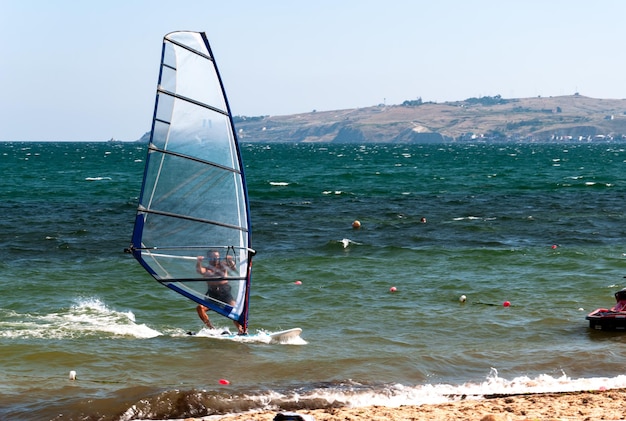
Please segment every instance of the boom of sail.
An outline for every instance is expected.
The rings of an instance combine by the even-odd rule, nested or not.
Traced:
[[[247,330],[252,256],[254,252],[250,247],[249,207],[241,156],[229,106],[218,70],[205,33],[183,31],[169,33],[164,38],[153,120],[141,191],[131,243],[129,250],[138,261],[157,281],[180,294],[222,315],[238,322]],[[228,285],[229,298],[211,293],[211,289],[219,289],[219,285]],[[201,272],[211,257],[210,267],[221,269]]]

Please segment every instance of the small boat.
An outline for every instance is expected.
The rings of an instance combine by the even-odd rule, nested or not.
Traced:
[[[609,309],[603,308],[599,308],[590,313],[585,318],[589,320],[590,328],[598,330],[605,330],[609,331],[613,330],[626,330],[626,288],[625,288],[615,293],[616,305]]]

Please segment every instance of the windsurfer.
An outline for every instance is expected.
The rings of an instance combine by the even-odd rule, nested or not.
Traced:
[[[235,305],[235,301],[231,293],[231,287],[226,279],[222,279],[227,276],[229,270],[235,270],[235,263],[231,256],[227,256],[226,261],[222,262],[218,251],[213,250],[208,253],[209,261],[208,267],[203,265],[204,256],[198,256],[196,263],[196,271],[200,274],[207,278],[218,278],[216,279],[207,281],[208,289],[206,295],[214,299],[231,305]],[[207,314],[209,308],[203,305],[198,305],[196,308],[198,315],[208,328],[215,329]],[[236,321],[233,321],[240,334],[245,333],[241,324]]]

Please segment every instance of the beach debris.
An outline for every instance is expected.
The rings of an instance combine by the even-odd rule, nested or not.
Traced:
[[[69,380],[76,380],[76,372],[75,370],[71,370],[69,373]]]
[[[296,285],[301,285],[302,283],[302,281],[301,280],[297,280],[293,283]]]
[[[392,292],[396,292],[397,290],[398,289],[394,286],[390,287],[389,291]]]
[[[503,307],[510,307],[511,304],[510,301],[505,301],[504,300]]]
[[[459,297],[459,301],[462,303],[465,303],[467,299],[468,298],[464,295],[462,295]]]
[[[359,229],[361,226],[361,224],[359,220],[355,220],[352,224],[352,228],[355,229]]]
[[[224,385],[229,385],[230,383],[230,381],[226,379],[219,379],[219,384]]]
[[[281,412],[276,415],[273,419],[273,421],[315,421],[314,417],[310,415],[306,414],[300,414],[293,412]]]

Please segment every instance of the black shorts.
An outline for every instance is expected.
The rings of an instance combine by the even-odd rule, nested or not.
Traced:
[[[234,301],[234,299],[231,293],[231,286],[227,284],[223,284],[221,285],[209,286],[206,295],[216,300],[229,304]]]

